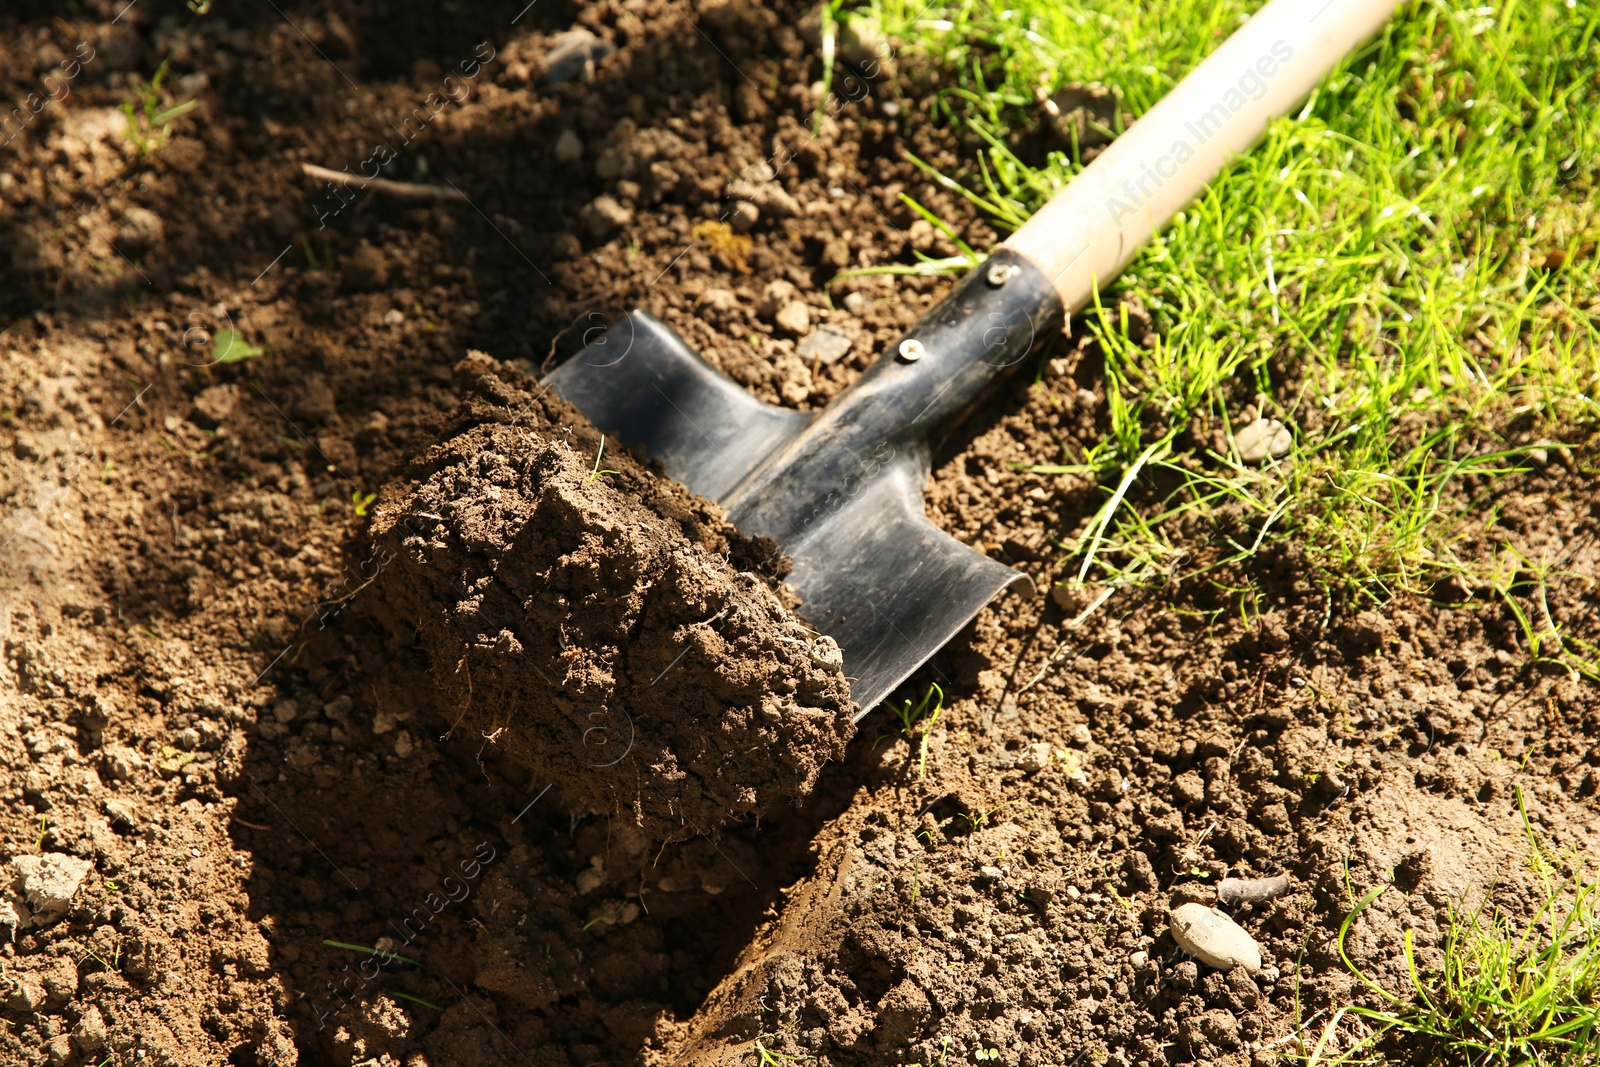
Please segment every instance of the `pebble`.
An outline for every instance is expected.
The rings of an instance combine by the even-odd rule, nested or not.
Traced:
[[[797,353],[803,359],[815,359],[824,364],[831,364],[836,362],[849,352],[853,344],[853,338],[834,327],[827,325],[823,325],[803,339],[798,346]]]
[[[583,151],[583,144],[576,132],[570,129],[566,129],[561,132],[556,141],[553,150],[554,157],[558,162],[566,164],[574,163],[582,157]]]
[[[760,211],[756,204],[747,200],[740,200],[735,203],[731,212],[731,226],[736,233],[747,233],[755,227],[760,218]]]
[[[1044,742],[1038,742],[1027,746],[1018,762],[1019,768],[1027,773],[1035,773],[1049,766],[1051,761],[1051,751],[1049,743]]]
[[[114,829],[124,825],[129,829],[136,827],[137,809],[132,803],[124,798],[116,797],[109,797],[102,804],[102,809],[111,820]]]
[[[1183,904],[1171,912],[1170,927],[1176,942],[1183,950],[1209,966],[1226,971],[1241,965],[1252,975],[1261,971],[1262,961],[1259,947],[1250,935],[1225,914],[1197,903]]]
[[[769,282],[764,288],[756,310],[763,319],[772,319],[780,309],[796,298],[798,291],[792,282],[780,278]]]
[[[131,255],[146,251],[159,242],[164,235],[164,222],[158,214],[144,207],[134,206],[128,208],[124,214],[118,233],[118,245]]]
[[[1280,421],[1264,418],[1259,418],[1234,434],[1234,444],[1243,463],[1261,463],[1269,457],[1276,458],[1288,453],[1292,443],[1292,437],[1287,427]]]
[[[632,222],[632,212],[609,195],[601,195],[585,207],[582,212],[585,223],[592,234],[598,238],[604,238]]]
[[[223,383],[207,387],[197,394],[193,402],[194,411],[199,415],[206,425],[214,426],[224,423],[234,413],[240,397],[238,386],[233,383]]]
[[[821,264],[834,270],[842,270],[850,264],[850,246],[843,238],[835,237],[825,244],[820,257]]]
[[[548,86],[579,80],[594,82],[596,65],[616,51],[614,46],[598,37],[586,28],[579,26],[568,30],[556,36],[543,60],[543,79]]]
[[[779,309],[774,317],[774,323],[778,328],[796,336],[804,334],[809,327],[810,321],[809,309],[802,301],[792,300]]]
[[[1080,747],[1086,747],[1092,742],[1092,734],[1090,729],[1087,724],[1081,723],[1073,727],[1070,735],[1072,743]]]
[[[843,305],[848,312],[854,315],[859,315],[867,308],[867,298],[860,292],[853,291],[846,294],[843,300]]]
[[[999,868],[992,866],[982,866],[979,871],[980,879],[984,881],[995,882],[1000,881],[1004,879],[1004,872]]]
[[[842,651],[835,640],[831,637],[825,635],[817,638],[810,646],[810,654],[813,661],[818,666],[830,671],[843,671],[843,660]]]
[[[43,925],[58,919],[70,910],[71,900],[91,871],[92,865],[89,861],[61,853],[47,853],[41,856],[18,856],[12,862],[17,875],[16,884],[31,909],[35,923]]]
[[[92,1004],[85,1009],[71,1035],[72,1043],[82,1052],[95,1052],[104,1047],[108,1037],[107,1028],[100,1010]]]
[[[1142,970],[1149,961],[1149,954],[1145,951],[1141,950],[1130,953],[1129,961],[1136,970]]]

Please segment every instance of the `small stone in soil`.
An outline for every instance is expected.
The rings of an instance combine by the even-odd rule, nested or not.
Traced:
[[[135,819],[138,810],[126,799],[118,797],[112,797],[105,800],[102,805],[103,810],[112,821],[112,825],[114,829],[124,828],[131,829],[136,825]]]
[[[824,364],[833,364],[849,352],[853,344],[853,339],[836,328],[828,325],[823,325],[803,339],[798,346],[798,355],[803,359],[815,359]]]
[[[578,26],[559,34],[544,57],[543,75],[546,85],[556,85],[581,79],[591,83],[594,79],[596,65],[616,51],[611,44],[599,38],[588,29]]]
[[[760,210],[755,204],[747,200],[740,200],[735,203],[731,213],[731,226],[736,233],[747,233],[754,228],[760,218]]]
[[[27,926],[31,920],[31,913],[25,904],[7,897],[0,897],[0,931],[4,931],[4,940],[14,942],[17,932]]]
[[[630,223],[633,213],[609,195],[601,195],[583,209],[582,214],[586,226],[595,237],[603,239]]]
[[[1026,747],[1018,764],[1019,768],[1028,773],[1035,773],[1042,770],[1050,764],[1051,760],[1050,744],[1043,742],[1039,742]]]
[[[1209,966],[1225,971],[1242,965],[1248,973],[1254,974],[1261,969],[1262,962],[1259,948],[1251,936],[1223,913],[1196,903],[1189,903],[1174,909],[1170,918],[1170,927],[1175,940],[1183,950]]]
[[[127,209],[118,232],[118,244],[132,254],[145,251],[161,241],[164,234],[164,222],[158,214],[144,207],[134,206]]]
[[[805,304],[798,300],[792,300],[783,306],[774,317],[774,322],[780,329],[797,336],[805,333],[810,323],[809,310]]]
[[[553,154],[556,161],[565,164],[574,163],[582,157],[583,151],[582,141],[572,129],[566,129],[561,132],[556,141],[553,150]]]
[[[1081,723],[1072,728],[1071,737],[1072,743],[1080,747],[1086,747],[1092,742],[1092,734],[1090,729],[1087,724]]]
[[[82,1052],[92,1052],[101,1049],[107,1042],[107,1028],[100,1010],[91,1004],[84,1012],[71,1034],[72,1043]]]
[[[768,283],[764,288],[757,310],[762,319],[772,320],[776,314],[796,297],[798,291],[792,282],[780,278]]]
[[[820,261],[823,266],[836,270],[841,270],[848,266],[850,259],[850,251],[849,244],[842,238],[835,237],[826,243],[821,254]]]
[[[1243,463],[1261,463],[1269,457],[1276,458],[1287,453],[1292,443],[1292,437],[1289,430],[1281,421],[1260,417],[1234,434],[1234,444]]]
[[[837,643],[832,637],[824,635],[816,639],[811,645],[810,654],[814,663],[828,670],[843,670],[842,652]]]

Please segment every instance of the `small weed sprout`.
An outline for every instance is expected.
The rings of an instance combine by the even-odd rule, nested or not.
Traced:
[[[237,330],[230,328],[224,328],[213,335],[211,345],[214,362],[220,364],[236,363],[256,358],[264,354],[263,348],[249,344]]]
[[[937,683],[930,683],[928,691],[914,707],[909,699],[894,713],[901,724],[903,732],[908,738],[920,736],[919,745],[918,776],[924,778],[931,732],[942,711],[943,693]]]
[[[799,1061],[802,1057],[777,1052],[767,1047],[765,1043],[767,1035],[761,1035],[756,1038],[755,1047],[758,1057],[757,1067],[786,1067]]]
[[[1005,802],[983,812],[975,814],[960,813],[968,822],[970,830],[976,830],[986,822],[996,813],[1007,807],[1020,803],[1020,799]]]
[[[613,475],[620,474],[619,470],[601,469],[600,464],[602,460],[606,435],[602,434],[596,456],[594,466],[585,484],[591,483],[602,475]]]
[[[376,500],[376,494],[355,489],[352,493],[351,501],[354,508],[354,512],[357,517],[366,517],[371,504]]]
[[[192,99],[165,108],[161,107],[161,86],[170,71],[169,61],[164,59],[149,82],[136,82],[132,90],[133,96],[121,104],[120,109],[127,121],[125,134],[142,156],[157,151],[170,141],[172,124],[176,119],[200,106],[200,101]]]
[[[91,949],[86,949],[86,955],[79,960],[91,958],[102,965],[106,972],[117,972],[120,967],[121,953],[122,949],[119,941],[114,947],[109,961]]]
[[[442,1012],[445,1010],[442,1007],[417,997],[395,990],[390,990],[387,995],[394,997],[429,1008],[436,1011]]]

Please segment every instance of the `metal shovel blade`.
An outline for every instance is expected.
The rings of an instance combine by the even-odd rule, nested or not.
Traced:
[[[883,442],[834,464],[833,488],[814,507],[797,484],[796,497],[805,508],[768,523],[776,528],[746,529],[735,505],[729,515],[747,533],[772,536],[794,563],[789,582],[801,598],[805,620],[840,644],[859,717],[874,707],[972,619],[997,594],[1028,577],[978,553],[937,528],[923,513],[921,487],[929,473],[928,451],[919,439],[901,443]],[[689,349],[670,329],[638,309],[544,379],[604,432],[645,449],[669,474],[695,492],[727,506],[742,483],[804,437],[817,418],[759,402]]]

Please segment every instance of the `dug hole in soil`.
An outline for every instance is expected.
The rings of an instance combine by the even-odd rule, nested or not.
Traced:
[[[1445,909],[1484,898],[1522,915],[1530,901],[1518,794],[1550,847],[1595,848],[1600,716],[1592,687],[1534,666],[1503,607],[1329,604],[1286,544],[1192,586],[1118,595],[1078,630],[1068,600],[1002,598],[900,694],[947,693],[926,745],[875,710],[850,740],[848,695],[782,589],[782,561],[538,390],[535,378],[609,317],[643,305],[763,401],[823,406],[944,291],[943,279],[869,276],[825,287],[839,270],[954,252],[898,199],[909,192],[983,249],[995,232],[905,160],[906,151],[956,173],[973,148],[926,121],[932,68],[891,64],[811,135],[818,65],[792,6],[636,1],[492,10],[407,2],[221,6],[202,18],[152,0],[0,16],[5,98],[22,101],[83,43],[93,57],[0,153],[0,329],[0,823],[10,892],[0,893],[0,1062],[27,1064],[754,1064],[767,1051],[813,1063],[1271,1063],[1358,993],[1333,941],[1355,891],[1395,882],[1351,929],[1351,958],[1390,989],[1405,988],[1402,930],[1436,961]],[[1094,345],[1061,337],[938,447],[927,511],[945,530],[1052,585],[1071,576],[1060,552],[1104,498],[1088,481],[1019,471],[1099,441],[1107,422]],[[1496,525],[1457,553],[1489,553],[1500,542],[1596,574],[1593,443],[1578,440],[1572,458],[1495,483]],[[1285,874],[1287,894],[1232,913],[1263,949],[1261,970],[1221,972],[1182,955],[1167,927],[1171,907],[1214,898],[1220,877]],[[396,180],[457,185],[470,204],[333,196],[302,177],[300,163],[354,168],[382,142]],[[202,104],[142,151],[116,109],[171,51],[171,91]],[[1577,637],[1600,638],[1592,586],[1553,588],[1549,609]],[[466,97],[405,121],[476,57]],[[220,364],[210,342],[228,331],[261,354]],[[1259,591],[1245,612],[1225,587]]]

